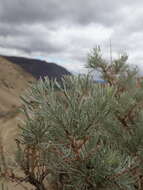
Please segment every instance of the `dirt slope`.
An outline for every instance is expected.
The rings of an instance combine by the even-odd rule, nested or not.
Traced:
[[[21,104],[19,96],[21,95],[25,88],[27,88],[29,83],[35,80],[33,76],[25,72],[20,66],[13,64],[5,59],[1,57],[0,58],[0,139],[4,147],[4,151],[7,156],[8,161],[9,160],[13,159],[13,154],[15,150],[15,144],[14,140],[17,136],[18,130],[17,124],[19,123],[19,118],[21,117],[18,110]],[[18,189],[20,190],[20,188],[11,186],[10,190],[11,189]]]
[[[18,112],[18,108],[19,108],[21,104],[19,96],[21,95],[24,90],[28,87],[28,83],[30,83],[36,79],[28,73],[27,73],[20,67],[12,63],[1,57],[0,58],[0,129],[4,128],[5,134],[4,132],[3,137],[4,139],[7,133],[8,136],[7,131],[8,130],[10,130],[10,132],[15,125],[15,121],[16,122],[15,118],[17,118]],[[7,126],[8,127],[4,127],[5,125],[9,125]],[[9,127],[8,126],[11,126],[12,127]],[[13,124],[14,121],[14,126]],[[11,139],[10,137],[9,140]]]
[[[0,56],[0,163],[1,161],[1,156],[3,151],[6,156],[7,161],[10,163],[14,160],[14,153],[16,149],[16,144],[14,140],[17,136],[18,132],[19,132],[18,125],[20,123],[20,119],[24,119],[21,117],[23,117],[19,111],[19,109],[21,105],[20,96],[28,86],[28,84],[33,82],[40,78],[40,77],[45,78],[43,77],[47,76],[51,79],[56,77],[59,81],[63,75],[70,74],[66,69],[55,64],[51,63],[46,63],[45,61],[16,57]],[[23,190],[22,186],[21,185],[17,185],[13,183],[9,183],[9,185],[6,181],[6,188],[8,184],[8,190]],[[28,185],[28,190],[34,189]],[[1,144],[3,148],[2,152],[1,146]],[[2,188],[0,182],[0,189]],[[21,174],[21,171],[17,171],[20,172]]]

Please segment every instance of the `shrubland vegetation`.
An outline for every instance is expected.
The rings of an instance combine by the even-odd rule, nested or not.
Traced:
[[[35,186],[35,190],[46,190],[46,179],[54,190],[107,190],[143,190],[143,95],[143,85],[141,81],[138,86],[138,73],[136,68],[134,69],[127,64],[128,55],[122,55],[117,59],[110,62],[103,59],[100,49],[96,48],[88,55],[88,62],[86,66],[93,71],[98,70],[101,74],[101,78],[107,82],[104,84],[93,82],[91,75],[83,76],[71,76],[63,78],[62,84],[55,81],[51,81],[46,77],[44,81],[40,80],[35,84],[22,96],[23,106],[23,112],[26,118],[24,123],[21,127],[21,133],[16,141],[17,145],[16,161],[25,175],[24,177],[18,177],[12,172],[8,179],[15,179],[20,182],[24,181]]]

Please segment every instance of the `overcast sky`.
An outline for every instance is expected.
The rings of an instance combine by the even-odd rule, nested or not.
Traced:
[[[0,0],[0,54],[4,54],[20,56],[27,56],[45,59],[48,61],[56,62],[75,72],[83,72],[87,57],[88,52],[97,45],[100,45],[106,57],[109,57],[109,42],[111,38],[112,43],[113,55],[115,51],[118,54],[122,52],[127,52],[129,56],[129,62],[132,64],[137,64],[143,72],[143,0],[65,0]]]

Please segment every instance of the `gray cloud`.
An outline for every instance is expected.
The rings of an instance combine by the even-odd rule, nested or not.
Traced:
[[[137,61],[142,68],[142,58],[143,58],[141,49],[143,48],[142,42],[143,38],[143,29],[142,25],[143,17],[143,2],[139,0],[136,1],[132,0],[122,0],[118,1],[112,0],[43,0],[0,0],[0,54],[4,53],[9,54],[21,55],[34,56],[39,56],[47,58],[47,60],[53,59],[68,68],[74,70],[74,69],[83,70],[83,65],[86,61],[86,56],[90,49],[99,44],[102,46],[108,57],[108,49],[109,39],[112,40],[113,51],[119,52],[126,51],[129,53],[131,62]]]
[[[102,23],[111,25],[120,21],[121,19],[120,10],[122,7],[123,0],[119,1],[107,0],[103,2],[102,0],[88,0],[90,1],[82,0],[41,0],[43,1],[37,0],[11,0],[9,3],[9,0],[1,0],[0,3],[1,10],[0,17],[2,22],[13,23],[19,23],[19,24],[23,23],[50,22],[60,20],[64,20],[76,22],[82,24],[86,24],[92,22],[98,22],[98,23],[102,22]],[[130,1],[128,0],[124,3],[125,7]]]

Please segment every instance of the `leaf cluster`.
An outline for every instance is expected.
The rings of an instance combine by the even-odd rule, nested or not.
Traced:
[[[21,128],[22,132],[19,141],[19,153],[21,150],[21,166],[28,177],[43,185],[42,188],[44,189],[43,181],[48,174],[52,175],[58,185],[58,188],[64,190],[110,190],[143,189],[143,161],[143,142],[142,138],[143,134],[143,88],[137,88],[137,69],[131,69],[127,63],[127,55],[122,55],[119,59],[115,60],[110,63],[103,59],[99,47],[88,56],[88,67],[101,72],[101,77],[107,82],[106,85],[96,83],[92,81],[90,75],[84,76],[72,76],[63,78],[62,85],[56,81],[51,81],[47,78],[39,81],[35,84],[22,96],[23,104],[23,111],[26,118],[25,123]]]

